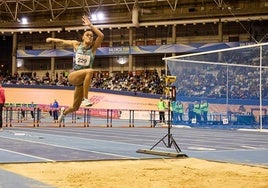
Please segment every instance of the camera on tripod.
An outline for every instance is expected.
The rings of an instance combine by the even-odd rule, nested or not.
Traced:
[[[166,86],[164,91],[166,95],[166,98],[171,100],[174,101],[176,100],[176,88],[177,87],[173,86],[170,85],[176,81],[176,76],[166,76],[165,78]]]
[[[166,75],[165,80],[167,86],[175,82],[176,80],[176,76],[167,76]]]

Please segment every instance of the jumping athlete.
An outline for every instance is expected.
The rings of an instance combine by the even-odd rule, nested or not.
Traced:
[[[72,46],[75,52],[73,60],[73,71],[68,75],[68,79],[69,83],[75,86],[74,97],[73,105],[65,109],[63,107],[58,120],[60,124],[65,116],[65,115],[78,110],[80,106],[92,106],[92,103],[88,99],[88,92],[91,82],[93,75],[93,71],[92,67],[97,49],[101,44],[104,38],[104,34],[97,28],[92,24],[87,16],[82,16],[83,25],[87,26],[92,30],[85,31],[82,37],[82,42],[75,40],[66,40],[55,38],[47,38],[45,42],[51,42],[58,43],[69,46]],[[93,38],[93,34],[97,35],[96,39]]]

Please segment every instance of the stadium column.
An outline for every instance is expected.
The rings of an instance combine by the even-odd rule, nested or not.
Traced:
[[[219,42],[223,42],[223,36],[222,25],[223,27],[222,23],[221,18],[219,18],[218,28],[218,32]]]
[[[223,34],[222,27],[223,27],[222,23],[221,18],[219,18],[218,29],[218,35],[219,39],[218,37],[219,41],[219,42],[223,42]],[[222,53],[218,53],[218,61],[222,61]]]
[[[51,57],[51,75],[54,80],[55,78],[55,57]],[[53,31],[52,34],[52,38],[55,38],[55,31]],[[53,43],[53,49],[57,48],[56,47],[55,43],[54,45]]]
[[[128,60],[129,58],[128,62],[129,60],[129,65],[128,72],[133,72],[133,57],[130,53],[129,56]]]
[[[17,53],[17,34],[15,31],[13,34],[12,49],[12,69],[11,71],[13,76],[17,71],[17,61],[16,57]]]
[[[110,75],[113,71],[113,59],[111,58],[109,58],[109,73]]]
[[[175,23],[172,27],[172,44],[176,44],[176,26]],[[175,56],[177,54],[173,53],[172,52],[172,56]]]
[[[128,62],[129,60],[129,65],[128,72],[133,72],[133,58],[132,54],[129,53],[129,58]],[[133,30],[131,27],[129,30],[129,46],[132,46],[133,44]],[[130,49],[129,50],[130,52]]]
[[[111,75],[111,72],[112,74],[114,67],[113,69],[114,66],[113,65],[114,57],[110,57],[108,58],[109,64],[108,68],[109,66],[109,75]],[[109,40],[109,46],[113,46],[113,44],[112,40]],[[107,36],[111,39],[112,37],[112,35]],[[111,31],[112,29],[113,28],[108,29]]]
[[[172,44],[176,44],[176,25],[175,23],[172,27]]]

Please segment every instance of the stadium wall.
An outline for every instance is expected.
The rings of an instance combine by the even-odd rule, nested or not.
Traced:
[[[58,86],[24,85],[2,84],[6,92],[6,103],[31,103],[32,101],[37,104],[48,105],[57,99],[61,106],[66,106],[71,105],[73,101],[73,93],[74,87],[70,86]],[[130,92],[126,91],[121,91],[107,90],[95,88],[91,88],[89,94],[89,98],[95,102],[94,108],[115,109],[122,108],[126,109],[145,110],[157,110],[157,103],[161,95],[141,93]],[[177,100],[183,101],[185,107],[187,107],[189,103],[196,101],[206,100],[210,105],[210,111],[217,112],[222,112],[226,111],[226,99],[222,98],[207,98],[187,97],[183,97],[177,96]],[[244,105],[248,111],[249,109],[259,107],[259,100],[247,99],[228,99],[228,107],[236,111],[240,105]],[[267,98],[262,101],[264,108],[267,108],[268,102]]]

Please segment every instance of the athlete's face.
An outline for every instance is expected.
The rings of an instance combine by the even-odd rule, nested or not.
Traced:
[[[86,31],[83,36],[83,41],[87,44],[89,45],[92,44],[93,39],[93,35],[92,31]]]

